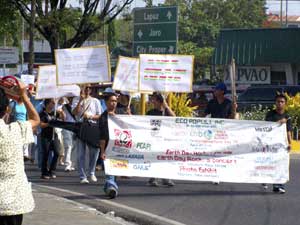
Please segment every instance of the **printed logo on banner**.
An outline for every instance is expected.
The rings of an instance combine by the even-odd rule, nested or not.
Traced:
[[[118,153],[128,154],[129,153],[129,149],[125,148],[122,148],[114,146],[113,148],[112,146],[112,151]]]
[[[190,136],[195,137],[204,137],[204,138],[209,140],[213,138],[213,131],[211,130],[207,130],[203,131],[199,130],[195,130],[197,131],[192,131],[190,132]]]
[[[281,149],[285,149],[285,147],[282,143],[278,143],[271,145],[266,144],[260,139],[262,138],[256,137],[257,143],[254,142],[252,145],[252,152],[256,152],[269,153],[269,152],[276,153]]]
[[[260,132],[271,132],[272,131],[272,127],[270,126],[268,127],[255,127],[255,131]]]
[[[131,131],[127,130],[124,130],[114,129],[115,136],[116,138],[115,142],[115,146],[123,147],[127,148],[131,148],[132,146],[132,138]]]
[[[204,137],[208,139],[209,141],[213,136],[213,132],[210,130],[208,130],[204,132]]]
[[[151,144],[149,143],[142,142],[138,142],[135,147],[137,148],[135,149],[142,150],[151,150]]]
[[[161,122],[163,121],[160,120],[152,119],[150,120],[151,130],[155,131],[159,131],[161,126]]]
[[[157,119],[151,119],[150,121],[151,131],[151,135],[153,136],[157,136],[155,135],[159,134],[161,126],[162,121]]]
[[[128,160],[118,160],[110,159],[109,162],[110,162],[110,166],[113,168],[126,169],[128,169],[128,164],[129,164]]]

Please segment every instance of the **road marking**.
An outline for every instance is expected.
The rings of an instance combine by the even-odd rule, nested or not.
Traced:
[[[150,213],[145,211],[128,206],[124,205],[120,203],[115,203],[108,200],[100,199],[93,199],[96,200],[96,201],[104,203],[113,207],[124,209],[130,211],[134,213],[140,214],[147,217],[154,219],[156,219],[167,224],[174,225],[185,225],[185,224],[166,218]],[[82,196],[82,195],[86,196],[90,196],[85,194],[68,190],[55,187],[51,187],[43,185],[33,184],[35,186],[47,189],[58,191],[74,195],[78,196]]]

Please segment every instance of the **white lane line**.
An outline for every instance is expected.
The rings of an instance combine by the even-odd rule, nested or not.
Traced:
[[[95,199],[96,201],[101,202],[102,202],[113,207],[120,208],[136,213],[138,213],[151,218],[156,219],[171,225],[185,225],[185,224],[166,218],[150,213],[145,211],[128,206],[119,203],[115,203],[108,200],[100,199]],[[78,196],[86,196],[86,194],[81,193],[68,190],[55,187],[51,187],[43,185],[34,184],[34,186],[35,186],[52,190],[54,190]]]

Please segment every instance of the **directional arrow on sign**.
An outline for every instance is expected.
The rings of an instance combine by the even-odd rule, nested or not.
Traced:
[[[169,50],[168,51],[170,54],[174,53],[174,46],[169,46]]]
[[[168,19],[170,20],[172,16],[172,15],[171,11],[168,11],[167,16]]]
[[[137,34],[140,39],[141,39],[142,35],[143,37],[143,33],[140,29],[139,32]]]

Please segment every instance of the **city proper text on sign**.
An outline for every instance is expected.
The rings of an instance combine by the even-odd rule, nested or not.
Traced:
[[[137,56],[140,54],[176,54],[176,48],[178,32],[177,21],[177,6],[170,6],[166,7],[162,7],[134,8],[134,27],[133,50],[133,55]]]

